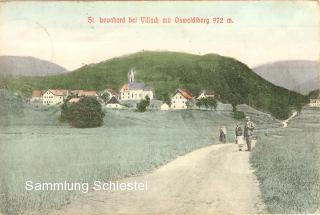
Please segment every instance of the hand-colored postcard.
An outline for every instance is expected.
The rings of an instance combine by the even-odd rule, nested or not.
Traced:
[[[74,1],[1,1],[0,6],[0,215],[81,215],[154,214],[305,214],[320,213],[320,66],[319,61],[320,39],[320,17],[319,2],[313,1]]]

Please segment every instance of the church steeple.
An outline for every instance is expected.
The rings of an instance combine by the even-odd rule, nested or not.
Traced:
[[[135,73],[135,72],[133,68],[129,70],[128,75],[128,83],[134,83],[135,81],[135,75],[134,77]]]

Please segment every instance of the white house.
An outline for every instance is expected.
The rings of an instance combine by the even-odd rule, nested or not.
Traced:
[[[310,98],[310,101],[309,106],[312,107],[320,107],[320,96],[314,98]]]
[[[124,107],[121,105],[116,97],[112,96],[110,100],[109,98],[109,101],[106,102],[106,107],[109,108],[116,109],[120,109]]]
[[[200,94],[197,98],[199,101],[199,99],[211,97],[214,98],[215,96],[214,92],[203,90],[202,90]]]
[[[170,108],[168,104],[167,103],[163,103],[160,107],[160,110],[165,110],[163,111],[168,110],[170,109]]]
[[[180,109],[187,109],[188,107],[187,103],[191,101],[192,101],[192,95],[188,90],[182,89],[177,89],[174,95],[171,99],[171,109],[179,110]]]
[[[64,90],[60,89],[59,90],[49,89],[43,94],[42,99],[44,105],[53,105],[62,104],[65,99],[67,98],[68,94],[68,90]]]
[[[133,69],[131,69],[128,74],[128,84],[123,85],[123,86],[120,91],[120,100],[127,100],[125,101],[132,100],[138,100],[145,99],[146,95],[147,96],[152,100],[154,97],[153,89],[151,87],[147,86],[143,83],[139,83],[135,82],[135,73]]]
[[[44,92],[41,90],[34,90],[32,93],[32,95],[30,101],[30,102],[35,103],[42,103],[42,97]]]

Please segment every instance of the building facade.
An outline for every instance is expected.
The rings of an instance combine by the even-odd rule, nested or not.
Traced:
[[[312,107],[320,107],[320,96],[316,98],[311,98],[310,101],[309,106]]]
[[[56,90],[50,89],[46,91],[45,92],[42,97],[43,106],[44,105],[58,105],[62,104],[67,97],[68,95],[68,90]]]
[[[177,89],[174,95],[171,99],[171,109],[177,110],[186,109],[188,108],[188,102],[191,102],[192,100],[192,95],[188,90],[182,89]]]
[[[143,83],[139,83],[135,82],[135,71],[132,69],[131,69],[128,74],[128,83],[124,85],[123,86],[120,91],[120,100],[128,101],[129,100],[139,100],[147,98],[146,97],[147,95],[150,99],[150,100],[154,99],[154,95],[153,90],[152,88],[148,86]]]

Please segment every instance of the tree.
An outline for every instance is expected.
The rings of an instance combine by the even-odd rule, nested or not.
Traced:
[[[197,99],[196,101],[196,105],[200,110],[201,105],[202,107],[202,103],[201,99]]]
[[[244,119],[245,117],[245,113],[241,111],[237,111],[233,112],[233,117],[238,120]]]
[[[208,99],[206,98],[201,98],[202,105],[204,105],[207,110],[209,107]]]
[[[145,112],[148,105],[149,107],[150,103],[150,99],[149,96],[146,96],[145,99],[141,100],[137,105],[137,111],[141,112]]]
[[[98,127],[102,125],[104,116],[105,115],[102,109],[101,105],[95,97],[84,97],[80,99],[78,103],[75,103],[71,104],[67,111],[67,119],[70,125],[74,127],[81,128],[87,128]]]
[[[191,108],[192,106],[192,101],[188,100],[187,102],[186,100],[186,105],[187,109]]]
[[[166,93],[163,97],[164,103],[169,104],[167,105],[171,106],[171,99],[168,93]]]
[[[61,114],[59,120],[61,121],[65,121],[67,120],[68,112],[68,105],[66,101],[61,105]]]
[[[206,98],[208,106],[212,109],[211,110],[214,108],[215,110],[217,106],[217,100],[216,99],[212,97],[208,97],[207,100]]]
[[[102,98],[104,102],[105,102],[109,101],[110,97],[109,93],[105,93],[103,94],[102,94],[101,98]]]
[[[237,103],[235,102],[231,102],[232,107],[232,111],[235,112],[237,111]]]

